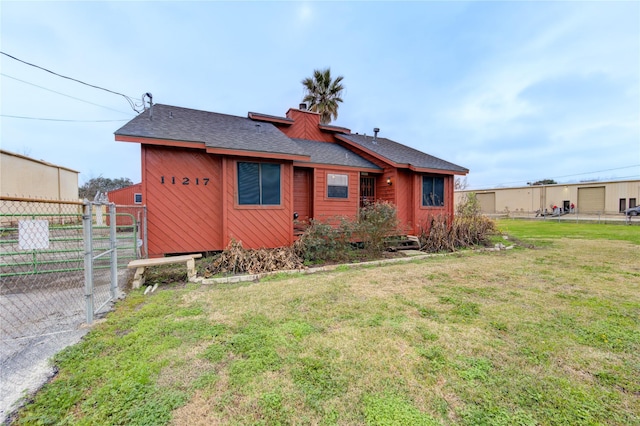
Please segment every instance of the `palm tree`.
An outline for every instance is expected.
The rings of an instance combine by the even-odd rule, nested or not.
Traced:
[[[322,124],[327,124],[338,117],[338,103],[343,101],[341,97],[344,87],[341,83],[344,76],[338,76],[332,81],[330,72],[330,68],[323,70],[314,70],[313,78],[305,78],[302,83],[307,92],[302,101],[309,103],[309,110],[320,113],[320,120]]]

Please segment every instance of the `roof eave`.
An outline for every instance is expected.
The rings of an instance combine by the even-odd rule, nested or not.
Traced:
[[[310,156],[294,153],[283,153],[267,151],[242,150],[207,146],[204,142],[174,140],[121,135],[116,135],[116,141],[129,142],[151,145],[162,146],[168,146],[186,148],[203,149],[208,153],[222,155],[260,158],[279,159],[293,161],[304,161],[309,162]]]
[[[351,130],[347,128],[338,126],[329,125],[323,124],[319,124],[318,126],[320,130],[327,131],[335,133],[351,134]]]
[[[456,175],[464,175],[468,174],[469,170],[465,169],[461,171],[460,170],[429,168],[415,166],[411,164],[405,164],[400,166],[400,168],[407,168],[413,171],[421,173],[449,174]]]
[[[264,114],[252,112],[248,112],[248,118],[252,119],[252,120],[265,122],[276,123],[282,125],[289,126],[293,124],[295,120],[285,117],[280,117]]]
[[[115,140],[121,142],[128,142],[144,144],[166,146],[171,146],[189,148],[194,148],[201,149],[205,148],[205,142],[199,141],[190,141],[166,139],[145,137],[139,136],[120,134],[115,134]]]
[[[207,147],[206,152],[210,154],[214,154],[232,156],[259,158],[263,158],[281,160],[309,162],[310,158],[309,156],[298,154],[291,154],[274,152],[260,151],[255,151],[232,149],[211,147]]]

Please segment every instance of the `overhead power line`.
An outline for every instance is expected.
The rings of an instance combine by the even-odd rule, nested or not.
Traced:
[[[630,168],[639,167],[640,165],[640,164],[636,164],[634,165],[629,166],[614,168],[608,169],[591,172],[587,172],[568,175],[558,176],[552,178],[554,179],[558,179],[562,178],[579,176],[597,173],[601,173],[611,171],[626,169]]]
[[[69,122],[119,122],[130,121],[127,119],[103,120],[88,120],[66,119],[46,118],[32,117],[20,116],[0,114],[0,117],[20,119],[36,120],[45,121]]]
[[[79,98],[59,92],[36,84],[5,74],[0,71],[0,75],[38,88],[70,98],[76,100],[89,104],[111,110],[117,112],[129,115],[131,112],[126,112],[109,107],[95,103]]]
[[[574,177],[606,172],[640,167],[640,163],[628,166],[620,167],[588,172],[578,173],[560,176],[551,176],[545,178],[555,180],[557,179]],[[534,181],[529,181],[519,180],[521,181],[504,182],[496,184],[488,185],[483,185],[483,187],[500,187],[509,185],[529,183]],[[623,178],[632,178],[638,175],[624,176]]]
[[[11,55],[4,52],[0,51],[1,54],[6,56],[10,58],[25,64],[42,70],[62,78],[70,80],[87,86],[108,92],[117,95],[124,97],[130,105],[133,110],[137,113],[142,112],[136,109],[137,104],[133,102],[133,101],[130,97],[118,92],[85,82],[71,77],[65,76],[45,68],[28,62]]]

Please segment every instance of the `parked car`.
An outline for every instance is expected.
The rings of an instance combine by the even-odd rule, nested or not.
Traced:
[[[640,215],[640,205],[638,206],[632,207],[625,210],[625,215],[630,216],[635,216]]]

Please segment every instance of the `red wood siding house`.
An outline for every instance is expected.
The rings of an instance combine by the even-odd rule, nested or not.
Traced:
[[[118,206],[117,211],[117,218],[116,222],[117,226],[130,226],[135,223],[139,223],[142,219],[142,209],[143,205],[142,192],[142,183],[138,183],[133,185],[115,190],[107,192],[107,194],[109,201],[114,203]],[[107,216],[107,223],[109,223],[108,214]]]
[[[136,205],[143,206],[142,195],[142,183],[138,183],[126,187],[115,190],[109,191],[107,194],[109,201],[114,203],[120,206],[132,206]]]
[[[249,248],[288,246],[294,241],[294,212],[300,222],[312,219],[326,220],[338,216],[355,217],[363,200],[387,200],[397,205],[400,218],[408,233],[415,233],[435,214],[453,215],[453,176],[466,174],[469,170],[384,138],[353,134],[346,128],[320,124],[319,114],[292,108],[282,117],[249,112],[247,118],[157,104],[133,119],[114,134],[117,141],[140,143],[142,163],[141,197],[148,210],[148,250],[150,256],[178,253],[223,250],[233,238]]]

